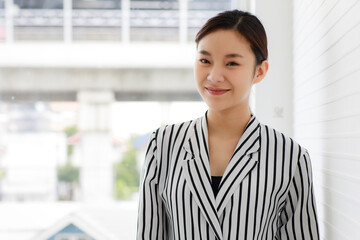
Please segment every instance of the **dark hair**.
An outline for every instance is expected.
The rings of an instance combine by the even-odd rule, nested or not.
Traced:
[[[244,12],[239,10],[233,10],[220,13],[214,17],[210,18],[202,27],[197,34],[195,40],[195,41],[198,46],[200,40],[208,34],[217,30],[221,29],[230,30],[232,29],[240,34],[247,39],[253,52],[255,56],[257,65],[261,64],[263,60],[267,60],[268,56],[267,43],[267,39],[265,30],[262,24],[259,19],[255,16],[248,12]]]

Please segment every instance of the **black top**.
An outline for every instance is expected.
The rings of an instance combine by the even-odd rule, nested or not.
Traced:
[[[218,188],[221,181],[222,176],[214,176],[210,177],[212,178],[212,188],[215,196],[215,198],[218,192]]]

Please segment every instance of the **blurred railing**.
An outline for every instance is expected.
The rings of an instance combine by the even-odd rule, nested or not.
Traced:
[[[86,8],[85,4],[76,4],[70,0],[64,0],[63,9],[30,9],[22,8],[14,3],[14,0],[4,0],[3,8],[0,8],[0,39],[10,42],[17,41],[46,41],[51,40],[62,41],[70,36],[70,41],[77,40],[100,40],[123,41],[127,39],[131,41],[146,41],[150,40],[163,41],[183,41],[193,40],[195,33],[204,22],[210,17],[223,10],[231,8],[231,0],[214,1],[190,1],[186,0],[174,1],[135,1],[123,0],[120,7],[112,9],[106,8]],[[79,6],[85,7],[79,10]],[[103,6],[110,6],[108,3]]]

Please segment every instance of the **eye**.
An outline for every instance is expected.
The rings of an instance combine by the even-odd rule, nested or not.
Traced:
[[[207,64],[211,63],[208,61],[209,60],[203,59],[198,60],[202,63]]]
[[[239,64],[235,62],[230,62],[226,64],[228,65],[226,66],[238,66]]]

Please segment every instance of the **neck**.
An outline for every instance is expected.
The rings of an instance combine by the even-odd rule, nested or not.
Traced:
[[[233,110],[224,110],[216,111],[218,110],[209,109],[207,115],[207,120],[208,130],[209,136],[216,136],[220,137],[229,138],[233,137],[238,138],[242,135],[251,117],[251,113],[248,105],[246,108]]]

